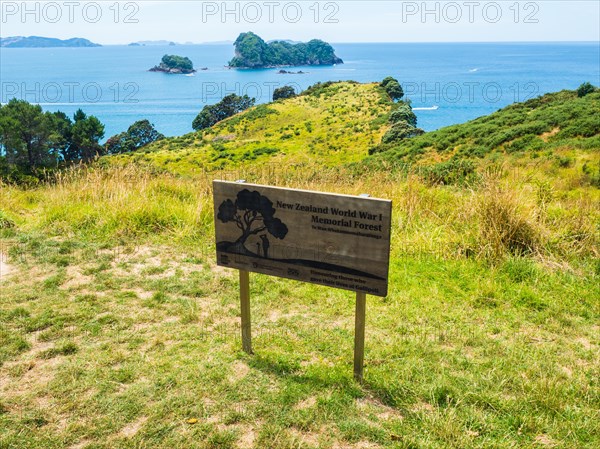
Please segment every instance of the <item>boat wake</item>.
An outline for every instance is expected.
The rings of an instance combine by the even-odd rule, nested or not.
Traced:
[[[428,107],[417,107],[413,108],[413,111],[431,111],[438,110],[439,108],[439,106],[435,105],[434,106]]]

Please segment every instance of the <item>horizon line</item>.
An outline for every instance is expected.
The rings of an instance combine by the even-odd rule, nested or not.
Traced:
[[[542,41],[530,40],[532,41],[519,40],[517,41],[352,41],[328,42],[332,45],[359,44],[387,45],[394,44],[488,44],[597,44],[600,48],[600,41],[593,40],[551,41],[553,40]],[[170,47],[177,46],[181,47],[190,46],[213,45],[232,45],[234,41],[228,42],[218,41],[196,42],[184,43],[172,41],[167,41],[176,43],[174,45],[148,44],[139,46],[151,47],[170,46]],[[119,46],[131,46],[131,44],[140,42],[142,41],[134,41],[127,43],[104,43],[89,41],[102,47]],[[48,47],[8,47],[0,46],[1,49],[18,48],[50,48]],[[54,47],[57,48],[95,48],[93,47]],[[163,39],[158,39],[154,40],[148,40],[148,42],[159,41],[163,41]],[[1,35],[0,38],[5,39]]]

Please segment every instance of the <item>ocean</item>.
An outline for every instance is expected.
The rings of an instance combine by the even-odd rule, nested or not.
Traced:
[[[248,94],[260,103],[270,101],[274,88],[290,84],[299,91],[317,82],[341,80],[375,82],[391,75],[399,80],[417,115],[418,126],[428,131],[463,122],[488,114],[516,101],[524,101],[548,92],[576,88],[585,81],[600,85],[600,42],[584,43],[445,43],[333,44],[337,54],[346,63],[328,67],[292,67],[285,70],[305,73],[279,74],[279,69],[231,70],[224,67],[233,55],[233,45],[148,46],[144,47],[110,46],[91,48],[0,49],[0,102],[5,103],[13,97],[40,104],[45,110],[54,111],[60,110],[71,115],[80,107],[88,114],[97,116],[106,126],[106,138],[125,130],[136,120],[149,119],[159,131],[168,136],[182,135],[193,130],[190,124],[205,104],[213,104],[229,93]],[[190,57],[199,71],[193,76],[175,75],[147,72],[167,53]]]

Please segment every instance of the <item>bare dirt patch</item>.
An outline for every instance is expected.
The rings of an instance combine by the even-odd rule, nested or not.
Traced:
[[[229,382],[234,383],[246,377],[250,369],[246,363],[240,361],[236,361],[231,368],[231,372],[228,378]]]
[[[79,267],[75,266],[68,266],[66,272],[67,278],[66,282],[62,284],[60,288],[64,290],[77,289],[81,287],[90,285],[93,281],[93,276],[84,275]]]
[[[8,258],[6,254],[2,253],[0,253],[0,282],[8,277],[15,272],[15,270],[13,266],[8,264]]]
[[[256,432],[252,427],[248,426],[243,426],[240,430],[241,435],[236,444],[237,449],[250,449],[254,448],[254,444],[256,437]]]
[[[403,417],[398,410],[395,409],[386,405],[374,398],[365,398],[356,400],[357,406],[360,410],[370,411],[376,415],[378,419],[386,421],[392,419],[397,419],[401,420]]]
[[[307,445],[313,447],[319,447],[319,434],[312,432],[303,432],[297,429],[291,428],[290,432],[294,439],[302,445]]]
[[[235,273],[235,271],[230,268],[227,268],[216,265],[211,265],[210,268],[213,273],[218,277],[225,277],[230,278],[234,277]]]
[[[541,134],[540,137],[543,141],[547,142],[549,138],[557,134],[560,130],[560,128],[558,127],[556,127],[551,130],[551,131]]]
[[[294,408],[299,410],[308,409],[314,407],[316,404],[316,397],[312,396],[310,397],[299,402],[298,402]]]
[[[90,443],[88,440],[83,440],[69,447],[68,449],[82,449]]]
[[[557,446],[557,443],[551,439],[551,438],[546,435],[540,435],[536,436],[535,441],[536,445],[542,446],[545,447],[553,447]]]
[[[366,441],[359,441],[359,442],[351,444],[345,444],[335,443],[332,448],[333,449],[374,449],[381,448],[381,446],[375,443],[370,442]]]
[[[147,422],[148,418],[146,417],[141,417],[136,420],[126,425],[120,432],[121,435],[127,438],[130,438],[136,435],[145,423]]]

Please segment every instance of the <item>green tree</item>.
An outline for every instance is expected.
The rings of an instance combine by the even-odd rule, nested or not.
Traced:
[[[0,109],[0,139],[5,157],[8,164],[16,165],[29,172],[34,172],[38,167],[48,166],[56,163],[58,158],[54,147],[53,138],[57,137],[52,133],[52,122],[49,115],[43,113],[40,105],[33,105],[24,100],[19,100],[15,98]]]
[[[397,101],[403,99],[404,94],[403,90],[399,82],[395,78],[391,77],[387,77],[379,84],[386,92],[393,101]]]
[[[413,111],[411,106],[407,103],[400,103],[399,107],[390,114],[390,122],[393,124],[401,122],[405,122],[411,126],[416,127],[417,123],[417,118]]]
[[[292,98],[296,96],[296,93],[293,87],[289,86],[284,86],[274,90],[273,97],[273,101],[276,101],[280,99],[285,99]]]
[[[163,134],[159,133],[147,119],[143,120],[137,121],[129,127],[127,131],[111,137],[107,141],[105,145],[105,152],[108,154],[117,154],[135,151],[153,142],[164,138]]]
[[[73,160],[71,152],[72,128],[73,123],[69,117],[64,113],[60,111],[52,113],[46,112],[52,130],[51,139],[52,145],[57,153],[63,161],[71,161]]]
[[[583,97],[595,91],[595,87],[590,83],[589,82],[585,82],[578,87],[577,92],[578,97]]]
[[[414,127],[403,121],[395,124],[386,132],[382,138],[382,143],[387,144],[408,138],[411,138],[423,134],[424,132],[422,129]]]
[[[128,128],[127,133],[134,141],[137,148],[140,148],[148,144],[153,142],[164,138],[165,136],[159,132],[155,129],[153,124],[146,119],[137,121]]]
[[[80,109],[74,114],[74,123],[72,129],[72,143],[76,149],[74,152],[74,160],[90,161],[96,157],[104,154],[104,147],[98,143],[104,136],[104,125],[94,116],[88,116]]]
[[[205,106],[193,121],[192,126],[194,130],[200,130],[208,128],[225,119],[233,116],[249,108],[254,105],[256,100],[247,96],[248,95],[240,96],[234,94],[230,94],[222,99],[218,104]]]

